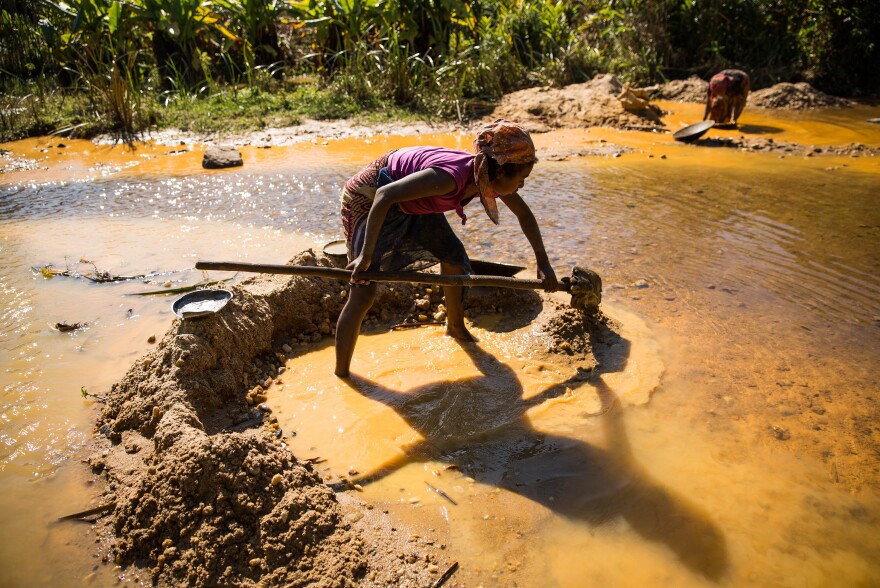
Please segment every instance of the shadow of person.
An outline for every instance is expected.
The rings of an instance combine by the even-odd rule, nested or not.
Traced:
[[[754,125],[749,124],[745,125],[739,125],[738,130],[745,134],[756,134],[760,135],[781,133],[784,130],[778,127],[763,125]]]
[[[479,482],[512,491],[564,516],[597,526],[624,519],[643,539],[666,545],[686,567],[710,580],[720,580],[728,565],[725,538],[707,514],[694,504],[660,485],[635,461],[624,426],[623,411],[614,392],[601,374],[625,369],[630,344],[605,326],[595,334],[603,343],[597,346],[599,366],[591,372],[581,369],[569,379],[524,400],[523,389],[514,370],[474,343],[461,344],[482,375],[451,382],[436,382],[405,391],[396,391],[355,375],[347,382],[356,392],[391,407],[424,439],[403,449],[405,453],[351,482],[364,485],[378,480],[409,463],[429,461],[448,463]],[[583,415],[600,417],[607,447],[595,446],[579,440],[535,429],[525,411],[588,382],[597,390],[603,408],[597,413]]]

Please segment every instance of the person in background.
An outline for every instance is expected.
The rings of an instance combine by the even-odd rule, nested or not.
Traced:
[[[547,291],[556,291],[558,283],[544,247],[538,224],[530,208],[518,193],[536,162],[535,149],[529,133],[519,125],[501,120],[480,129],[473,143],[474,153],[439,147],[412,147],[390,151],[368,165],[346,182],[342,192],[342,220],[352,274],[350,292],[337,323],[335,375],[346,378],[362,322],[376,297],[376,284],[359,279],[360,274],[370,269],[385,271],[419,270],[439,263],[442,274],[471,274],[470,261],[463,245],[450,226],[444,212],[455,211],[464,225],[467,218],[463,208],[472,200],[478,197],[490,219],[498,224],[497,198],[501,200],[515,215],[536,256],[537,274]],[[463,341],[475,341],[464,324],[463,286],[444,286],[447,315],[447,335]]]
[[[744,71],[732,69],[726,69],[715,75],[710,79],[707,95],[706,105],[703,120],[710,118],[718,124],[726,124],[731,122],[735,125],[745,106],[750,89],[750,78]]]

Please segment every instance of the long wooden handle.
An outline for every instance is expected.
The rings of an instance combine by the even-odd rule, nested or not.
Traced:
[[[447,275],[418,272],[362,272],[359,277],[365,280],[379,282],[407,282],[451,286],[483,286],[519,289],[544,290],[542,281],[535,279],[520,279],[508,277],[477,275]],[[197,261],[195,269],[311,276],[348,281],[352,275],[350,270],[323,267],[245,263],[241,262]],[[568,281],[559,281],[559,289],[568,291],[569,286]]]

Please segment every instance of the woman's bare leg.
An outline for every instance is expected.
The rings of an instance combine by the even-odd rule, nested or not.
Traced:
[[[335,375],[342,377],[348,377],[350,364],[355,346],[363,320],[375,300],[377,288],[376,282],[368,285],[352,285],[349,291],[348,298],[338,319],[336,330],[336,362]]]
[[[447,316],[447,329],[446,334],[461,341],[477,341],[466,328],[464,323],[463,302],[463,286],[443,286]],[[448,263],[441,263],[441,273],[446,274],[462,274],[464,270],[462,266]]]

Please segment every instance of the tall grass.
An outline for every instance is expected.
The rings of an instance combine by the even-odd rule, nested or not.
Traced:
[[[15,0],[6,0],[0,4],[0,53],[0,70],[7,75],[18,76],[27,76],[41,71],[44,65],[46,48],[44,40],[40,30],[40,18],[35,6],[31,3]]]

